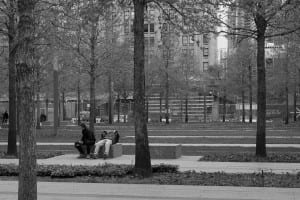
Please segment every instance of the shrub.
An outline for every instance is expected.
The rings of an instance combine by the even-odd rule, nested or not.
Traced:
[[[283,162],[296,163],[300,162],[300,154],[298,153],[269,153],[266,158],[261,157],[257,157],[252,153],[247,152],[243,153],[227,153],[229,152],[221,153],[223,152],[219,152],[217,153],[205,153],[202,158],[199,159],[199,161],[208,161],[229,162]]]

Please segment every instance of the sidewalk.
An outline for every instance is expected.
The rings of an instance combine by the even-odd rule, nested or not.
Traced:
[[[295,174],[300,172],[300,163],[272,163],[260,162],[262,163],[254,162],[208,162],[204,161],[198,162],[200,156],[183,156],[177,159],[152,159],[151,161],[152,165],[159,164],[164,164],[179,165],[179,171],[184,171],[193,170],[197,172],[215,172],[238,173],[261,173],[262,169],[265,172],[270,172],[279,174],[284,173],[288,173]],[[100,159],[78,159],[76,154],[67,154],[65,155],[59,156],[47,159],[39,159],[36,163],[43,165],[85,165],[90,166],[101,165],[106,163],[117,164],[121,164],[134,165],[135,161],[134,155],[124,155],[120,157],[106,160]],[[18,159],[0,159],[0,164],[18,164]]]
[[[91,183],[80,183],[58,182],[38,182],[38,199],[41,200],[83,200],[81,199],[90,200],[132,200],[136,199],[143,200],[295,200],[299,198],[300,194],[299,188],[268,188],[246,187],[240,187],[198,186],[172,185],[159,185],[137,184],[113,184]],[[0,181],[0,200],[13,200],[17,199],[18,182],[14,181]]]
[[[187,147],[254,147],[257,145],[255,144],[230,144],[218,143],[214,144],[210,143],[199,143],[193,144],[187,143],[183,143],[182,146]],[[74,146],[74,142],[37,142],[36,144],[39,146]],[[273,148],[300,148],[300,144],[266,144],[266,147]],[[177,143],[150,143],[153,145],[175,145],[179,143]],[[119,143],[122,144],[124,146],[133,146],[136,144],[132,143]],[[7,146],[7,142],[0,142],[0,146]],[[19,145],[18,141],[17,144],[18,145]]]

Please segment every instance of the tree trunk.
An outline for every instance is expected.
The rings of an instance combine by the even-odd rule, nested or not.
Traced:
[[[135,132],[135,173],[140,176],[144,177],[148,177],[152,175],[150,155],[147,128],[145,108],[145,76],[144,61],[145,57],[144,52],[145,48],[144,43],[144,9],[146,5],[146,0],[133,0],[134,6],[134,110]]]
[[[40,110],[40,93],[39,95],[40,91],[40,84],[39,77],[40,79],[39,74],[39,69],[37,69],[37,89],[36,93],[37,99],[36,108],[37,106],[36,111],[36,127],[37,129],[41,129],[40,122],[41,111]]]
[[[111,71],[109,71],[108,82],[109,95],[108,106],[108,112],[109,120],[109,124],[113,124],[113,106],[112,91],[112,78]]]
[[[16,100],[17,102],[16,81],[16,70],[15,61],[16,57],[15,44],[16,31],[15,18],[15,12],[16,4],[15,0],[11,0],[10,2],[9,0],[9,15],[8,30],[9,52],[8,62],[9,72],[9,121],[8,138],[7,153],[8,155],[17,156],[17,147],[16,143],[17,133],[17,105]]]
[[[207,114],[207,110],[206,99],[206,91],[204,94],[204,123],[206,123]]]
[[[256,147],[256,156],[266,157],[267,153],[266,152],[266,91],[265,68],[265,34],[267,23],[265,19],[259,14],[257,14],[256,19],[256,24],[258,32],[257,37],[257,124]]]
[[[53,102],[54,110],[54,116],[53,120],[54,122],[53,126],[54,130],[54,136],[56,136],[58,131],[59,121],[59,91],[58,74],[58,63],[56,55],[54,55],[53,68],[53,94],[54,104]]]
[[[19,114],[20,152],[19,150],[19,176],[18,199],[21,200],[37,200],[37,184],[36,173],[37,169],[36,158],[36,144],[35,111],[35,76],[35,71],[33,62],[34,54],[34,13],[35,1],[31,0],[25,1],[19,0],[18,3],[19,20],[18,29],[18,45],[16,61],[18,92],[18,103],[20,107]]]
[[[183,97],[184,96],[180,95],[180,117],[182,123],[183,121]]]
[[[80,114],[81,108],[80,104],[81,106],[80,90],[80,79],[78,79],[77,90],[77,122],[79,126],[81,123]]]
[[[242,101],[242,123],[245,123],[245,97],[244,82],[244,70],[242,73],[242,89],[241,93]]]
[[[62,91],[62,120],[66,120],[66,114],[65,99],[65,93],[66,92]]]
[[[149,120],[149,99],[147,95],[146,100],[146,121],[148,124]]]
[[[169,82],[168,78],[169,80],[168,75],[168,59],[167,59],[165,67],[166,72],[165,73],[166,78],[165,87],[166,92],[165,93],[165,112],[166,124],[169,124]]]
[[[293,107],[294,113],[293,118],[295,123],[297,120],[297,87],[295,84],[294,92],[294,96]]]
[[[92,23],[92,28],[90,42],[91,57],[90,72],[90,114],[89,123],[89,127],[91,131],[94,131],[95,113],[95,72],[96,64],[95,49],[97,41],[96,30],[97,32],[97,24],[94,20]]]
[[[250,105],[249,112],[249,123],[252,123],[253,113],[252,104],[253,100],[252,102],[253,95],[252,86],[252,66],[250,65],[248,66],[249,74],[248,72],[249,76],[249,107]]]
[[[285,117],[285,124],[289,124],[289,95],[288,97],[289,93],[289,77],[290,79],[289,74],[288,66],[289,67],[288,49],[289,47],[287,43],[286,58],[285,75],[285,95],[286,109],[285,114],[286,112]]]
[[[223,117],[222,121],[225,122],[226,118],[226,97],[227,99],[226,95],[226,91],[224,88],[223,102]]]
[[[49,100],[47,96],[45,101],[46,111],[46,119],[48,122],[48,114],[49,114],[48,110],[49,106]]]
[[[159,118],[159,122],[162,122],[162,92],[160,92],[159,103],[159,110],[160,114]]]
[[[289,99],[288,95],[289,91],[287,84],[285,87],[285,99],[286,105],[285,104],[286,108],[285,114],[286,112],[285,117],[285,124],[289,124]]]
[[[185,123],[188,123],[188,95],[186,92],[185,103]]]
[[[117,96],[118,100],[117,114],[118,115],[117,118],[117,122],[120,123],[120,112],[121,102],[119,93],[118,94],[118,98]]]

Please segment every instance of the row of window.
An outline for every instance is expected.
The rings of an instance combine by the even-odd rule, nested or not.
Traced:
[[[193,46],[195,41],[194,36],[195,35],[182,35],[182,42],[183,46],[187,46],[188,45]],[[209,38],[207,34],[204,34],[203,37],[203,44],[208,45],[209,41]]]
[[[145,24],[144,25],[144,32],[147,33],[155,33],[155,27],[154,23],[147,23]],[[125,21],[124,26],[124,32],[125,34],[129,34],[130,31],[133,32],[133,24],[130,24],[129,26],[129,21]]]

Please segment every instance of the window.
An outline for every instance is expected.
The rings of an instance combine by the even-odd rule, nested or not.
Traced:
[[[185,56],[189,55],[188,54],[188,49],[182,49],[182,54]]]
[[[188,43],[188,36],[187,35],[183,35],[182,38],[182,42],[183,46],[186,46]]]
[[[129,32],[129,22],[127,21],[125,21],[124,26],[124,30],[125,34],[128,34]]]
[[[169,52],[169,59],[172,61],[174,61],[174,54],[175,54],[173,49],[170,49]]]
[[[151,23],[150,26],[150,32],[153,33],[154,33],[155,29],[154,27],[154,23]]]
[[[162,28],[162,32],[168,32],[168,24],[167,23],[163,23]]]
[[[155,39],[154,37],[150,37],[150,46],[153,47],[154,47]]]
[[[155,42],[155,38],[153,37],[146,37],[144,38],[145,42],[144,45],[145,43],[145,48],[154,47]]]
[[[203,51],[203,56],[206,57],[209,55],[209,49],[208,48],[204,48]]]
[[[208,62],[203,62],[203,71],[207,71],[208,70],[208,66],[209,66]]]
[[[189,49],[189,56],[194,57],[194,49]]]
[[[189,45],[192,46],[194,45],[194,37],[195,36],[191,35],[189,37]]]
[[[128,20],[130,17],[130,11],[126,10],[128,11],[125,11],[124,16],[125,20]]]
[[[155,17],[155,11],[154,10],[150,10],[149,12],[149,16],[152,21]]]
[[[209,43],[209,39],[208,34],[204,34],[203,37],[203,44],[208,44]]]
[[[148,24],[144,24],[144,32],[148,32]]]
[[[163,58],[166,59],[168,58],[168,51],[167,50],[163,50]]]

